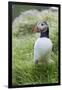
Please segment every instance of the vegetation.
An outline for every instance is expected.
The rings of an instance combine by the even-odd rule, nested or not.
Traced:
[[[20,15],[13,21],[12,28],[12,84],[15,85],[25,85],[29,84],[27,85],[32,84],[43,84],[48,83],[46,84],[53,83],[58,83],[58,12],[52,12],[51,10],[37,11],[39,12],[35,15],[34,11],[35,13],[35,11],[38,12],[35,10],[31,11],[33,10],[30,10],[30,13],[33,13],[33,15],[29,15],[28,13],[26,14],[27,11],[26,11]],[[39,37],[39,33],[33,33],[32,30],[36,22],[40,20],[46,20],[48,22],[49,28],[50,39],[51,39],[53,44],[53,48],[52,53],[50,59],[51,59],[55,62],[54,63],[48,64],[48,63],[44,65],[42,64],[35,65],[34,62],[34,57],[33,59],[34,55],[33,53],[34,49],[34,44],[38,37]]]

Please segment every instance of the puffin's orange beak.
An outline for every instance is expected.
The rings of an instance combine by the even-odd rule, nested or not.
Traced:
[[[40,30],[36,27],[38,26],[34,26],[32,30],[34,32],[40,32]]]

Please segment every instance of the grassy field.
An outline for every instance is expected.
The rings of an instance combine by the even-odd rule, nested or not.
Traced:
[[[46,84],[53,83],[58,83],[58,15],[57,17],[58,13],[56,12],[55,12],[44,10],[46,11],[40,12],[40,15],[38,16],[23,16],[21,20],[21,16],[18,17],[14,20],[12,28],[12,33],[13,31],[12,36],[12,84],[15,85],[25,85],[29,84],[27,85],[32,84],[44,84],[48,83]],[[44,64],[46,65],[41,64],[35,65],[34,62],[34,53],[33,55],[34,49],[34,44],[37,39],[39,36],[39,34],[37,33],[33,33],[32,31],[33,27],[38,20],[42,20],[43,19],[47,21],[49,25],[49,29],[50,39],[52,40],[53,46],[52,53],[50,59],[51,59],[55,62],[51,64]]]

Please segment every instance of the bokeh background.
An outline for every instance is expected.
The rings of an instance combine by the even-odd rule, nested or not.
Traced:
[[[56,7],[39,6],[26,5],[13,5],[12,8],[12,85],[25,85],[34,84],[32,85],[37,84],[45,84],[58,83],[58,63],[59,65],[58,60],[58,32],[59,34],[58,25],[58,8]],[[39,33],[33,33],[32,31],[34,27],[34,26],[39,20],[43,20],[47,21],[47,22],[49,26],[49,36],[52,41],[53,45],[53,47],[50,59],[54,61],[52,64],[39,65],[35,65],[34,62],[34,53],[33,55],[34,49],[34,44],[38,37],[39,37]]]

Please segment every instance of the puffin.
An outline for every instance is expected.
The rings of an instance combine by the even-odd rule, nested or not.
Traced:
[[[34,49],[34,63],[36,64],[49,62],[50,56],[51,56],[52,48],[53,45],[52,42],[49,37],[49,27],[47,22],[45,21],[38,21],[34,27],[33,31],[37,33],[40,33],[40,35],[36,41],[35,40]]]

